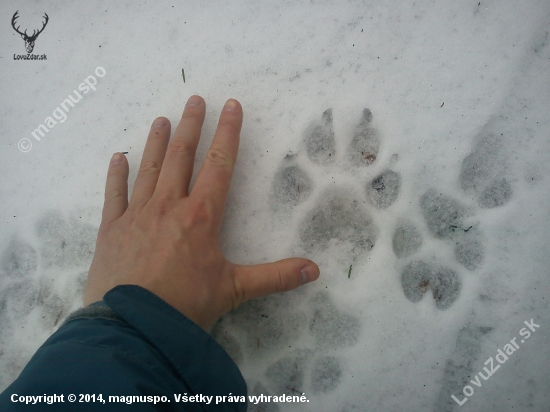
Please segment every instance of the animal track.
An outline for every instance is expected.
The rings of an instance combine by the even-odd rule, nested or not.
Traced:
[[[337,387],[340,384],[342,375],[342,367],[338,358],[331,356],[325,356],[327,357],[318,358],[313,366],[312,379],[312,388],[314,393],[327,392],[331,391]]]
[[[473,211],[462,204],[458,200],[430,188],[420,198],[420,207],[429,235],[453,245],[454,259],[470,272],[482,267],[485,257],[482,233],[475,224],[469,225],[465,222],[473,216]],[[473,194],[480,208],[487,209],[503,206],[511,200],[513,188],[505,176],[505,159],[501,156],[502,146],[499,135],[495,130],[495,122],[490,120],[477,137],[472,151],[463,161],[459,179],[461,188],[467,193]],[[456,271],[444,266],[435,266],[421,259],[415,259],[404,267],[401,273],[401,283],[405,296],[412,302],[421,301],[429,286],[432,290],[436,308],[448,309],[459,296],[462,282]],[[397,258],[404,258],[415,254],[422,246],[423,238],[417,227],[410,220],[399,224],[393,235],[393,249]]]
[[[452,198],[439,194],[434,190],[430,188],[420,199],[420,206],[429,231],[433,235],[439,238],[451,238],[456,228],[460,226],[465,215],[465,208]]]
[[[387,170],[382,173],[373,179],[371,183],[367,187],[367,195],[372,205],[378,208],[383,209],[387,208],[393,204],[398,197],[401,185],[401,175],[392,170]]]
[[[0,390],[9,384],[19,373],[33,351],[27,340],[40,342],[40,337],[46,337],[61,323],[81,297],[94,248],[96,229],[92,226],[75,219],[66,220],[57,212],[45,214],[35,225],[38,240],[36,248],[19,237],[13,237],[0,258],[0,327],[0,369],[5,372],[0,375]],[[32,331],[32,338],[26,335],[25,330]],[[66,279],[62,278],[63,272],[67,273]],[[13,333],[17,329],[19,333]]]
[[[351,196],[346,192],[334,189],[323,193],[317,205],[306,216],[301,226],[301,235],[302,247],[308,252],[327,249],[331,240],[335,240],[341,243],[349,243],[349,248],[354,258],[364,251],[369,251],[374,247],[378,234],[378,230],[369,214],[361,205],[360,200]]]
[[[487,124],[481,132],[472,151],[463,161],[460,176],[460,182],[462,189],[469,193],[473,193],[477,198],[478,203],[481,208],[494,208],[504,205],[510,201],[513,191],[510,183],[504,175],[506,174],[506,163],[501,155],[502,149],[502,142],[496,124],[499,122],[492,118]]]
[[[274,176],[271,201],[274,210],[286,216],[298,214],[297,241],[305,253],[317,256],[331,250],[348,263],[365,257],[375,248],[380,236],[377,215],[391,208],[399,199],[403,181],[399,172],[381,164],[380,150],[382,143],[379,133],[372,127],[373,115],[365,108],[344,153],[340,150],[334,130],[332,109],[328,109],[305,130],[302,151],[285,156]],[[269,364],[250,386],[255,394],[299,394],[303,393],[328,394],[337,389],[344,381],[346,365],[335,351],[356,345],[361,334],[361,326],[358,318],[339,309],[327,291],[317,292],[310,298],[306,298],[307,289],[294,291],[249,302],[222,318],[211,333],[237,363],[269,359]],[[460,296],[462,286],[459,265],[470,271],[479,269],[484,261],[483,235],[474,219],[475,209],[440,191],[431,188],[423,193],[416,204],[424,222],[414,222],[414,214],[398,221],[392,236],[392,247],[401,267],[400,274],[401,285],[405,298],[412,302],[420,302],[430,288],[436,309],[449,309]],[[479,171],[475,150],[464,162],[460,185],[475,194],[480,208],[501,206],[512,193],[508,180],[495,179],[496,174]],[[434,242],[453,249],[455,265],[447,265],[422,255],[423,245]],[[251,411],[279,411],[279,406],[270,404],[249,405]],[[329,184],[312,177],[315,169],[332,178]]]
[[[306,146],[309,159],[316,164],[327,164],[335,161],[335,140],[333,126],[332,109],[328,109],[323,113],[321,122],[311,126],[311,131],[308,132],[306,136]]]
[[[283,294],[273,295],[247,302],[221,319],[212,330],[212,335],[235,361],[240,364],[247,360],[268,358],[283,352],[283,356],[269,364],[261,381],[254,384],[253,394],[280,394],[296,395],[311,391],[315,393],[329,393],[338,387],[342,380],[344,365],[338,357],[327,355],[328,350],[331,354],[336,349],[353,346],[357,343],[360,332],[359,319],[338,309],[327,292],[321,292],[309,299],[306,305],[310,311],[298,309],[303,297],[297,290]],[[271,404],[250,404],[249,411],[275,411],[280,410]],[[316,349],[292,348],[300,346],[303,339],[310,340],[314,343]]]
[[[344,256],[352,262],[366,255],[375,246],[380,233],[374,218],[377,210],[389,208],[398,199],[401,188],[402,180],[400,173],[388,168],[380,172],[364,185],[362,190],[351,190],[342,186],[318,190],[313,180],[299,163],[297,155],[289,155],[283,161],[274,179],[273,188],[276,203],[282,207],[295,208],[316,194],[316,201],[309,211],[304,213],[299,229],[300,245],[307,254],[321,253],[332,247],[340,247],[339,252],[348,252]],[[404,294],[412,302],[420,301],[427,289],[431,288],[436,308],[448,309],[459,296],[462,283],[456,270],[415,256],[422,248],[424,241],[423,230],[409,219],[399,223],[393,234],[392,246],[397,259],[414,259],[404,264],[401,274],[401,282]],[[452,197],[430,188],[421,195],[419,205],[427,230],[428,235],[453,247],[455,261],[470,272],[482,267],[485,257],[483,236],[476,223],[470,224],[475,211]],[[372,126],[372,112],[365,108],[344,156],[339,157],[336,148],[332,109],[327,109],[318,121],[313,123],[306,131],[304,140],[307,156],[314,167],[323,167],[332,172],[342,157],[347,164],[357,168],[367,168],[377,161],[381,143],[380,135]],[[503,160],[500,155],[501,145],[498,132],[494,130],[494,122],[490,121],[477,138],[472,151],[463,161],[459,179],[463,190],[474,195],[480,208],[491,208],[505,205],[512,197],[512,186],[503,174]]]
[[[367,203],[377,209],[385,209],[391,206],[398,198],[401,186],[401,175],[394,170],[386,169],[359,187],[348,188],[344,187],[326,188],[319,193],[315,205],[304,216],[300,226],[300,237],[301,247],[309,254],[321,252],[334,245],[343,247],[352,261],[366,255],[375,245],[380,232],[372,217]],[[337,153],[332,111],[328,109],[322,115],[320,120],[312,123],[306,130],[304,138],[305,151],[312,167],[337,167],[342,164],[360,168],[368,167],[378,159],[380,146],[380,136],[371,124],[373,117],[370,109],[364,109],[360,120],[345,153]],[[275,176],[273,183],[273,198],[276,209],[292,208],[306,201],[316,190],[315,184],[309,175],[299,163],[307,160],[289,154],[285,158]]]
[[[374,248],[379,237],[379,230],[373,217],[381,209],[387,209],[398,200],[401,187],[401,174],[391,169],[377,167],[381,142],[379,134],[372,126],[373,115],[369,109],[364,109],[345,152],[338,152],[334,130],[332,109],[328,109],[304,131],[303,152],[307,155],[287,154],[274,176],[271,199],[274,210],[288,214],[304,208],[306,202],[313,200],[313,204],[302,213],[298,226],[300,247],[308,254],[318,254],[336,246],[350,263],[365,256]],[[225,317],[214,327],[212,334],[237,362],[277,355],[276,359],[266,368],[264,376],[254,386],[254,392],[295,395],[302,392],[329,393],[337,388],[343,380],[345,366],[340,358],[334,355],[335,350],[356,345],[361,332],[359,319],[339,309],[326,291],[319,292],[306,301],[306,308],[300,309],[304,298],[303,291],[297,290],[284,294],[267,297],[246,303]],[[323,169],[348,180],[350,184],[320,188],[310,173],[314,168]],[[350,165],[356,169],[377,168],[360,182],[348,172]],[[279,410],[272,405],[249,405],[252,411]],[[303,340],[312,344],[313,348],[303,347]]]
[[[445,309],[451,306],[457,298],[461,287],[461,282],[456,272],[448,268],[442,267],[434,267],[423,261],[413,261],[404,268],[401,275],[401,283],[406,297],[412,302],[420,301],[429,286],[431,287],[436,306],[438,309]]]
[[[330,300],[327,292],[321,292],[312,300],[315,310],[309,326],[310,333],[314,336],[318,347],[335,348],[354,345],[357,341],[360,332],[358,320],[353,316],[341,313],[333,304]]]
[[[423,240],[422,234],[419,231],[410,221],[404,221],[397,228],[393,236],[392,243],[393,250],[397,258],[406,257],[417,251],[421,247]]]
[[[367,166],[373,163],[377,158],[379,152],[380,140],[377,132],[370,124],[373,118],[372,113],[369,109],[365,108],[360,122],[357,126],[352,140],[350,146],[348,154],[349,161],[356,166]]]
[[[278,171],[274,183],[273,192],[278,201],[284,205],[295,206],[306,199],[312,192],[313,187],[312,182],[308,175],[297,166],[293,164],[289,164]],[[292,156],[288,155],[286,162],[291,163]]]
[[[419,205],[429,234],[438,239],[454,244],[454,255],[457,262],[470,271],[477,269],[482,265],[484,258],[484,250],[481,240],[481,235],[477,229],[472,226],[466,226],[465,221],[470,216],[467,208],[451,197],[437,192],[433,189],[429,189],[420,198]],[[431,288],[436,308],[441,309],[447,309],[455,302],[460,293],[462,283],[456,271],[443,265],[437,265],[431,264],[421,259],[415,259],[403,268],[401,274],[401,283],[405,296],[412,302],[417,302],[422,299],[428,288]],[[406,221],[398,226],[393,235],[393,249],[397,258],[404,258],[412,255],[421,249],[423,238],[418,228],[411,221]]]

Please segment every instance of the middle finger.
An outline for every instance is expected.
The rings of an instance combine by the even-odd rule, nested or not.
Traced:
[[[158,182],[157,187],[155,192],[165,197],[172,198],[181,198],[187,196],[190,182],[193,172],[195,155],[201,131],[205,116],[205,103],[202,97],[196,95],[189,98],[185,108],[180,122],[167,149],[165,158]]]

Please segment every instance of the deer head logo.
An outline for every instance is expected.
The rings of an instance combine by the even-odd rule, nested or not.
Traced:
[[[18,11],[16,11],[12,18],[12,26],[17,33],[19,33],[25,42],[25,46],[28,53],[32,53],[36,39],[41,32],[43,31],[47,24],[49,19],[48,14],[44,13],[45,20],[41,29],[39,30],[34,30],[31,36],[27,35],[27,30],[24,32],[19,31],[19,26],[15,27],[16,21],[18,17]]]

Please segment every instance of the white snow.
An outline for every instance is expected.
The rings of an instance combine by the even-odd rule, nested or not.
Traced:
[[[306,393],[309,404],[272,406],[276,411],[413,411],[546,410],[550,400],[548,389],[550,333],[548,298],[550,255],[548,251],[550,166],[550,4],[547,0],[505,1],[255,1],[184,2],[26,2],[0,5],[3,41],[0,50],[2,110],[0,116],[2,254],[0,258],[0,390],[8,386],[37,349],[68,313],[81,305],[82,282],[89,266],[101,213],[104,180],[111,153],[126,150],[134,181],[150,122],[159,115],[170,118],[175,128],[187,97],[199,93],[207,102],[207,115],[196,163],[201,165],[223,103],[230,97],[240,100],[245,112],[239,157],[227,207],[222,241],[227,258],[238,263],[260,263],[295,255],[307,256],[321,265],[321,279],[286,295],[261,300],[225,317],[213,332],[237,359],[252,394]],[[410,302],[402,291],[401,274],[406,264],[418,260],[454,271],[462,283],[457,299],[446,309],[437,309],[430,287],[419,302]],[[362,221],[352,209],[330,233],[342,232],[345,239],[328,239],[309,227],[307,221],[333,197],[356,202],[376,227],[375,244],[370,251],[355,243],[353,229]],[[433,233],[426,222],[419,199],[430,189],[454,199],[466,209],[464,220],[444,238]],[[476,391],[461,408],[451,397],[465,398],[461,391],[490,358],[533,319],[541,327]],[[365,108],[370,108],[381,147],[372,165],[361,167],[349,163],[346,152]],[[295,205],[281,204],[274,195],[274,180],[290,160],[311,179],[311,193]],[[335,158],[325,165],[312,162],[307,155],[307,135],[328,108],[332,108]],[[397,200],[386,208],[375,208],[367,196],[367,184],[390,167],[402,177]],[[97,77],[96,91],[90,91],[38,142],[31,134],[90,75]],[[14,55],[26,54],[23,41],[9,23],[17,9],[20,27],[39,28],[45,11],[50,22],[36,40],[34,54],[47,54],[47,60],[14,60]],[[392,248],[393,233],[406,219],[422,234],[422,246],[409,256],[397,258]],[[483,249],[483,262],[473,269],[455,259],[454,243],[475,238]],[[496,179],[507,179],[512,195],[501,205],[489,207],[479,199]],[[480,155],[474,187],[464,183],[463,159],[472,153]],[[29,139],[33,149],[24,153],[17,148],[20,139]],[[106,70],[103,78],[93,74],[99,66]]]

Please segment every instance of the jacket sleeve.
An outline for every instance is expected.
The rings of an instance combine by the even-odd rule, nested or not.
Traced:
[[[121,285],[111,290],[104,296],[104,300],[74,312],[67,320],[38,350],[18,377],[0,396],[0,411],[25,410],[86,411],[91,410],[172,411],[247,411],[246,384],[237,366],[220,346],[201,328],[163,300],[142,287],[131,285]],[[64,395],[54,403],[47,404],[50,395]],[[68,395],[76,395],[76,401],[69,402]],[[100,394],[103,401],[97,400]]]

